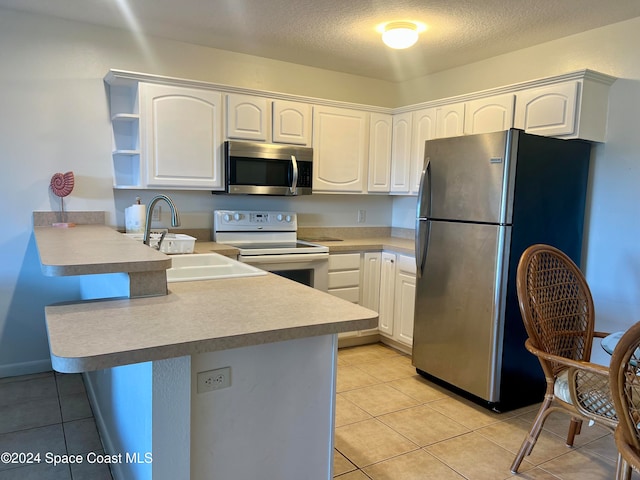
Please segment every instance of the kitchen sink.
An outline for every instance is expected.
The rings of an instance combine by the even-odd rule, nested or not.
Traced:
[[[239,262],[228,257],[214,253],[206,254],[188,254],[172,257],[172,267],[167,270],[167,283],[176,282],[217,279],[247,277],[265,275],[268,273],[251,265]]]

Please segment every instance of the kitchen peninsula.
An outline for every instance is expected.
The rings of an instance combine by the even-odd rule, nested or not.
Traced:
[[[82,225],[69,229],[36,226],[34,232],[45,275],[83,275],[88,299],[50,306],[45,310],[53,367],[60,372],[83,372],[107,454],[145,454],[151,451],[153,462],[113,464],[114,478],[140,479],[211,478],[228,478],[331,479],[337,333],[376,327],[377,313],[272,274],[262,276],[173,283],[155,296],[98,298],[96,291],[100,285],[124,282],[131,292],[145,291],[136,284],[169,267],[169,258],[102,225]],[[231,387],[211,392],[197,393],[197,373],[230,366]]]

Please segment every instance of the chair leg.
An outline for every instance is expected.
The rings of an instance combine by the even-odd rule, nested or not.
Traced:
[[[553,396],[545,396],[545,399],[541,406],[530,430],[525,437],[518,453],[511,466],[511,472],[516,474],[523,459],[530,454],[538,438],[544,423],[549,412],[547,411],[551,405]]]
[[[568,447],[572,447],[574,443],[575,436],[581,433],[582,420],[574,417],[572,417],[567,437],[566,444]]]
[[[615,480],[631,480],[632,470],[629,464],[624,459],[620,453],[618,455],[616,467],[616,475]]]

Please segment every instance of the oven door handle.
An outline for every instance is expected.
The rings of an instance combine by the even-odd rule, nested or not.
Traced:
[[[286,254],[278,255],[254,255],[250,256],[244,255],[239,255],[238,260],[243,263],[256,264],[281,263],[303,263],[315,261],[324,261],[328,260],[329,253],[311,253],[307,254],[294,254],[290,255]]]
[[[291,185],[289,189],[291,195],[297,195],[298,170],[297,159],[296,159],[295,155],[291,155],[291,158],[293,173]]]

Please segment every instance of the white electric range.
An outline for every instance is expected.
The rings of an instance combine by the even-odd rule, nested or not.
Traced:
[[[291,279],[326,292],[328,288],[328,263],[329,251],[328,247],[298,240],[297,235],[297,216],[294,212],[214,210],[213,237],[216,242],[230,245],[239,249],[238,260]]]

